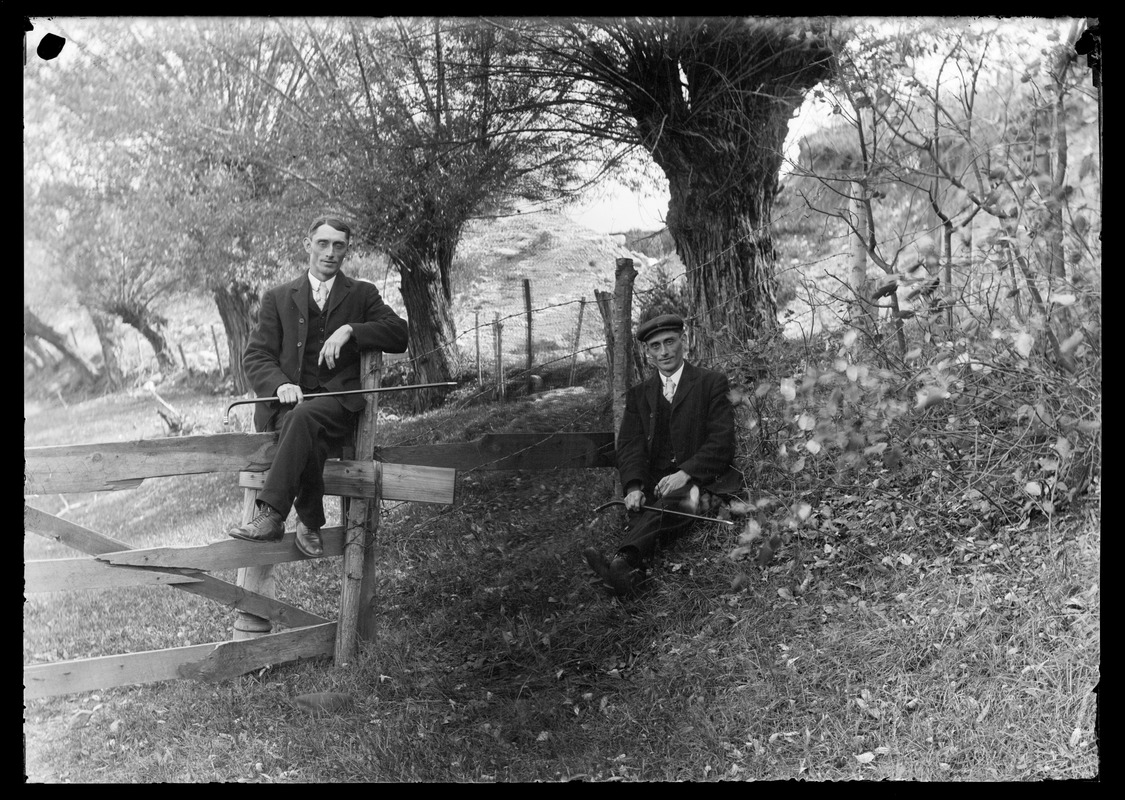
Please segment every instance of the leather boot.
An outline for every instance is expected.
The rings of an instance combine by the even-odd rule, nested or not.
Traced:
[[[284,534],[284,517],[277,511],[267,504],[259,503],[259,513],[250,522],[227,531],[229,536],[235,538],[253,542],[275,542],[281,540]]]
[[[302,521],[298,520],[296,527],[295,543],[298,549],[305,555],[311,558],[316,558],[324,555],[324,551],[319,529],[312,529],[305,525]]]
[[[608,561],[600,551],[593,547],[584,549],[583,554],[588,564],[601,580],[606,584],[619,596],[626,596],[633,593],[635,586],[634,576],[635,570],[626,558],[622,556],[615,556],[612,561]]]

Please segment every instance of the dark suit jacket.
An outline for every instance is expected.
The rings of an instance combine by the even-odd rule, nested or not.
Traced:
[[[735,429],[733,408],[728,396],[729,386],[727,378],[720,373],[700,368],[685,362],[679,385],[672,403],[670,420],[671,442],[677,466],[686,472],[703,488],[716,493],[733,493],[741,489],[741,476],[732,466],[735,453]],[[642,487],[650,493],[656,480],[651,462],[657,408],[662,392],[662,382],[658,373],[627,391],[625,411],[617,440],[616,458],[622,486],[626,494],[632,489]]]
[[[267,291],[262,295],[258,319],[243,357],[243,365],[254,392],[259,397],[275,396],[277,388],[286,383],[300,385],[304,348],[307,342],[309,320],[307,311],[311,294],[307,270],[296,280]],[[346,323],[353,328],[352,338],[345,344],[324,386],[325,391],[343,391],[360,389],[360,351],[375,350],[394,353],[406,352],[407,344],[407,325],[383,300],[374,284],[350,278],[341,271],[337,273],[326,307],[326,338]],[[255,428],[264,431],[280,406],[277,402],[255,404]],[[339,401],[350,411],[360,411],[367,401],[363,395],[340,396]]]

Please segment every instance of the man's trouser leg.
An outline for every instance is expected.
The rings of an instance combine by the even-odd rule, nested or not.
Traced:
[[[295,499],[299,516],[309,527],[314,522],[324,523],[323,500],[323,468],[331,446],[340,441],[345,441],[352,435],[355,414],[346,410],[335,397],[306,399],[295,406],[283,406],[266,430],[279,430],[278,448],[262,489],[255,498],[255,502],[265,502],[287,517]],[[272,564],[239,568],[237,581],[239,586],[269,596],[274,596],[275,577]],[[271,621],[246,612],[240,612],[234,625],[233,637],[237,640],[259,637],[272,631]],[[244,510],[244,523],[254,516],[253,507]]]
[[[629,514],[627,531],[618,548],[618,554],[625,556],[632,566],[637,567],[643,562],[650,561],[658,546],[663,546],[688,533],[694,524],[694,520],[671,514],[663,514],[657,510],[644,510]],[[673,498],[663,498],[649,505],[659,508],[680,509],[681,495]]]
[[[293,406],[283,406],[274,427],[279,431],[278,447],[258,500],[267,503],[285,516],[294,505],[301,520],[312,529],[324,526],[323,493],[323,470],[330,448],[347,440],[353,434],[355,413],[347,411],[336,397],[318,397],[304,400]]]

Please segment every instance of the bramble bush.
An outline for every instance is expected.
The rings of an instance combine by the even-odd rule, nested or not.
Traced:
[[[731,394],[739,422],[739,463],[747,478],[748,496],[729,504],[728,513],[749,518],[732,558],[750,555],[759,539],[763,561],[800,531],[836,530],[831,506],[843,496],[878,509],[892,506],[899,534],[918,529],[920,515],[934,517],[943,525],[980,536],[1000,525],[1026,526],[1035,514],[1051,516],[1084,494],[1100,472],[1100,308],[1098,292],[1089,289],[1054,295],[1055,319],[1006,317],[996,306],[950,314],[944,309],[914,318],[905,354],[891,338],[869,337],[858,327],[845,327],[799,349],[781,338],[755,345],[733,359],[735,380]],[[1051,343],[1047,330],[1073,331]]]

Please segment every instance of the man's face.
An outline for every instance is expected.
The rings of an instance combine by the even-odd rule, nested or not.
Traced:
[[[346,233],[323,223],[311,236],[305,238],[304,245],[309,257],[309,269],[321,281],[328,281],[339,271],[346,256],[348,247],[348,237]]]
[[[660,373],[666,377],[676,372],[684,361],[684,345],[682,333],[671,331],[654,334],[646,341],[645,346],[649,357]]]

